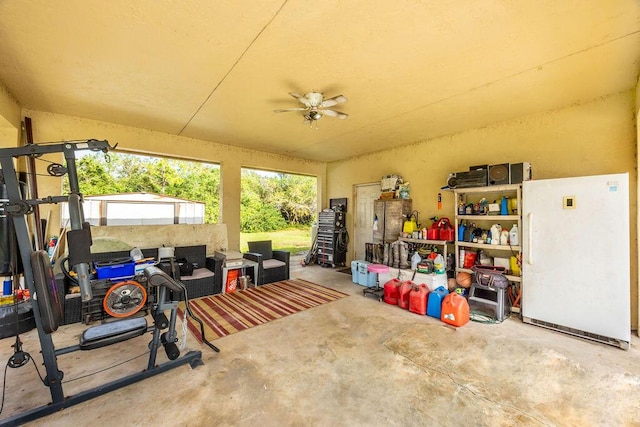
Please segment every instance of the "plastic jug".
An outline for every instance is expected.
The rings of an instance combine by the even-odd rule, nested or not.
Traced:
[[[441,319],[441,312],[442,302],[445,296],[449,294],[448,289],[442,286],[436,287],[436,289],[429,293],[427,305],[427,315]]]
[[[398,305],[400,308],[407,309],[409,308],[410,298],[410,294],[414,287],[415,287],[415,283],[410,280],[405,280],[400,286],[398,292]]]
[[[517,224],[514,224],[509,232],[509,244],[512,246],[518,246],[519,244],[519,234]]]
[[[458,231],[457,240],[460,241],[464,241],[465,232],[466,226],[465,224],[461,222],[458,227]]]
[[[441,321],[457,327],[462,326],[470,321],[470,309],[467,299],[457,293],[450,293],[444,297],[441,309]]]
[[[499,224],[495,224],[490,227],[491,238],[491,244],[495,245],[499,245],[500,243],[500,236],[502,229],[501,225]]]
[[[500,209],[500,214],[503,215],[508,215],[509,213],[508,204],[509,206],[508,198],[505,196],[503,196],[501,200]]]
[[[446,272],[445,267],[445,263],[444,258],[441,254],[437,254],[437,255],[434,261],[434,272],[438,274],[443,274]]]
[[[520,274],[520,267],[517,260],[516,256],[511,256],[510,259],[510,269],[512,274],[515,275],[519,276]]]
[[[428,295],[430,291],[426,284],[421,284],[418,286],[414,286],[410,293],[409,304],[409,311],[417,314],[424,315],[426,314],[427,306]]]
[[[399,293],[399,287],[401,282],[397,277],[388,281],[384,285],[384,302],[393,305],[397,305],[398,301]]]
[[[411,269],[416,271],[418,264],[423,260],[417,251],[415,251],[411,258]]]

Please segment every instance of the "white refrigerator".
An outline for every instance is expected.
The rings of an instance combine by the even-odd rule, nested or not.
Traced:
[[[522,237],[522,318],[526,322],[627,349],[630,344],[630,247],[629,224],[629,176],[625,173],[607,175],[528,181],[523,182],[522,197],[523,232]]]

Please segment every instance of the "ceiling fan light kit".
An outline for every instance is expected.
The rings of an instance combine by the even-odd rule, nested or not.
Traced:
[[[327,108],[347,101],[347,97],[340,95],[325,99],[322,93],[318,92],[310,92],[303,95],[293,92],[288,93],[306,107],[301,107],[285,109],[277,109],[273,112],[280,112],[303,111],[303,115],[306,123],[311,123],[320,119],[325,115],[336,118],[343,119],[347,118],[348,114]]]

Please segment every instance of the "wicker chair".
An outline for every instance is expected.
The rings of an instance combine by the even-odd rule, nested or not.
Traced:
[[[278,250],[272,250],[272,241],[257,241],[255,242],[248,242],[249,252],[243,254],[244,258],[254,261],[258,263],[258,281],[253,277],[253,282],[261,285],[265,284],[289,279],[290,252]]]

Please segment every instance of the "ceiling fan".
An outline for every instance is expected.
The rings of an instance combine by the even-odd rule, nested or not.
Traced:
[[[312,124],[313,122],[319,120],[324,115],[341,119],[346,119],[348,114],[333,110],[328,108],[347,101],[347,97],[340,95],[325,99],[322,93],[318,92],[310,92],[303,95],[293,92],[288,93],[305,106],[303,107],[284,109],[277,109],[273,111],[276,112],[304,111],[303,115],[306,123]]]

